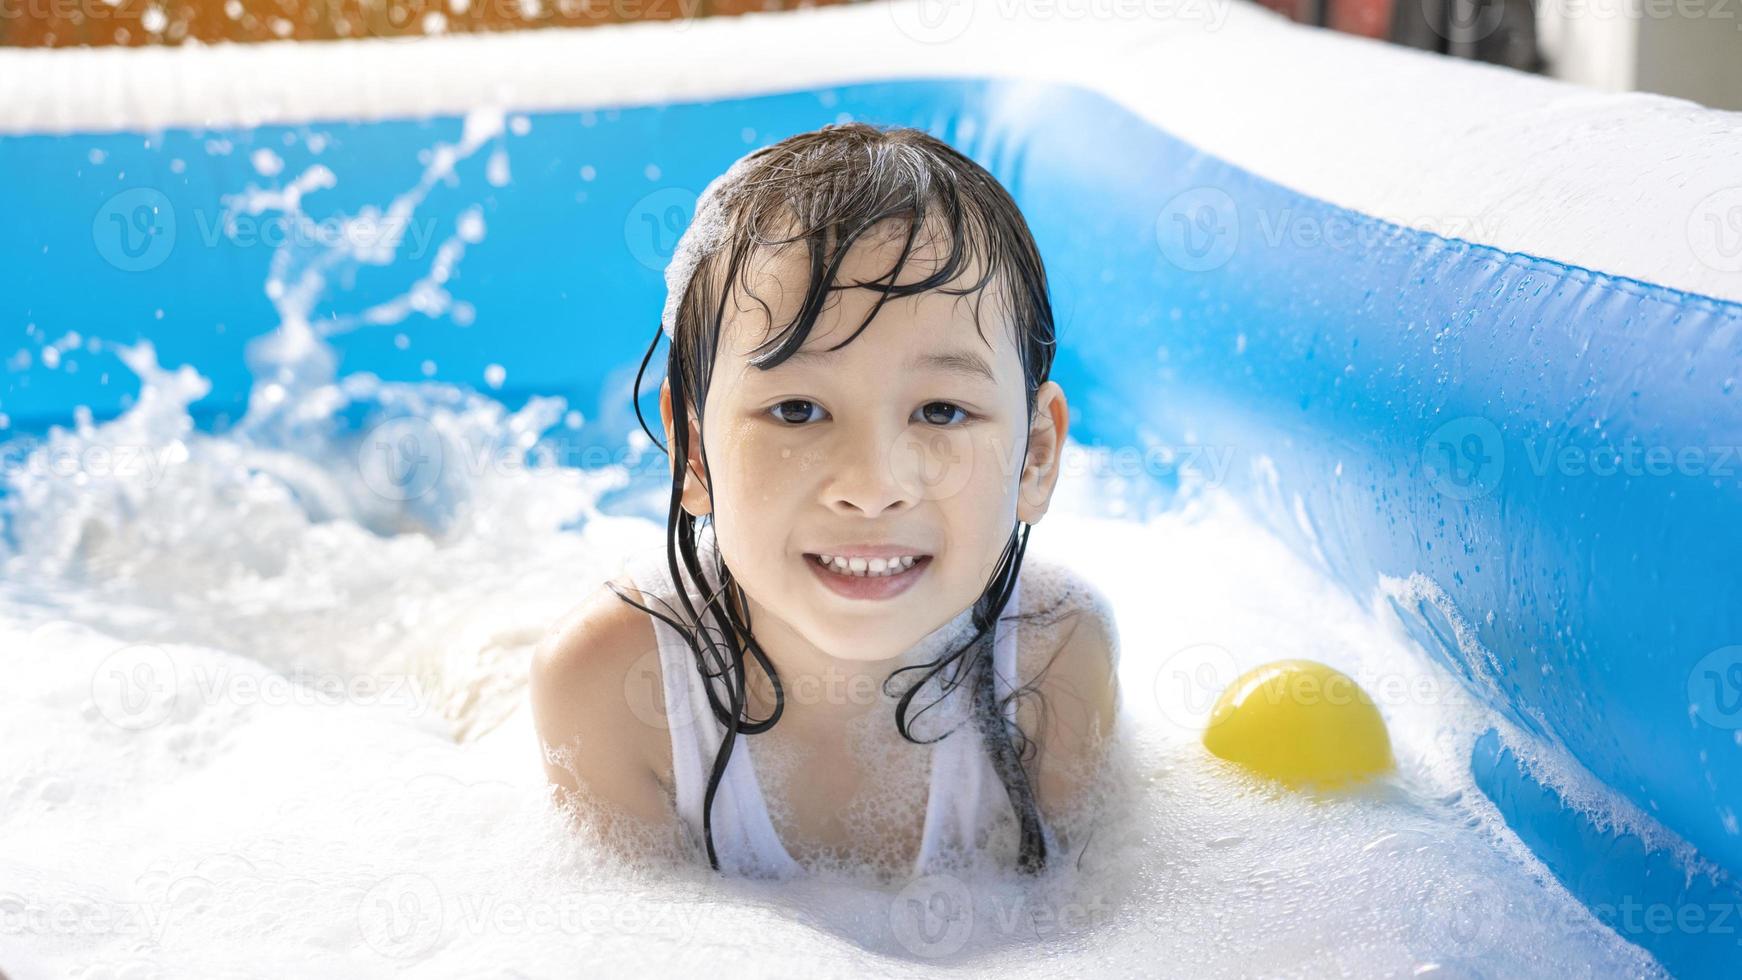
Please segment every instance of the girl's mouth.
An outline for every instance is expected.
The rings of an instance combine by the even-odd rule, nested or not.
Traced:
[[[894,559],[854,559],[834,558],[825,564],[824,556],[807,553],[804,557],[805,562],[820,581],[839,595],[852,599],[876,600],[893,598],[910,588],[925,572],[932,560],[932,555],[918,555]]]

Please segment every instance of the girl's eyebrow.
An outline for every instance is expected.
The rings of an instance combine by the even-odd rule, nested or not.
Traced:
[[[980,377],[990,383],[997,383],[990,365],[977,352],[970,350],[955,350],[951,351],[917,354],[910,358],[907,366],[910,371],[928,368],[970,377]]]
[[[968,377],[979,378],[991,383],[996,383],[995,375],[986,360],[974,350],[953,350],[916,353],[909,358],[903,368],[909,372],[930,369]],[[788,362],[809,363],[829,360],[833,351],[799,350],[789,355]]]

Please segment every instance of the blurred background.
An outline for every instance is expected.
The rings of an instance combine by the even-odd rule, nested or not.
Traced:
[[[1294,20],[1334,30],[1549,75],[1606,91],[1645,91],[1685,98],[1716,108],[1742,109],[1742,0],[1263,0],[1264,5]],[[0,0],[0,45],[42,47],[314,40],[596,25],[632,21],[718,16],[828,5],[852,0]],[[1128,0],[1167,12],[1173,0]],[[953,0],[925,0],[942,8]]]

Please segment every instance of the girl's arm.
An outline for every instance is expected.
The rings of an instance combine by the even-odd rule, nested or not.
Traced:
[[[646,615],[625,603],[608,588],[603,586],[552,625],[533,653],[530,676],[530,698],[545,769],[557,801],[613,842],[670,837],[676,823],[671,803],[655,774],[656,748],[668,745],[669,734],[659,722],[664,717],[655,636]],[[648,704],[631,703],[638,697],[649,700]]]

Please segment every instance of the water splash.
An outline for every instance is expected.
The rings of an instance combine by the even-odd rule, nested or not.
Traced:
[[[562,398],[534,397],[516,411],[468,389],[440,382],[393,383],[363,372],[336,378],[337,357],[327,338],[348,330],[396,325],[415,315],[436,317],[457,307],[445,284],[486,229],[481,207],[465,208],[424,269],[397,296],[360,310],[314,316],[338,282],[364,266],[398,266],[419,206],[436,185],[456,182],[456,165],[502,139],[500,110],[468,115],[460,141],[434,145],[415,184],[386,202],[318,223],[307,206],[340,182],[332,170],[316,164],[276,186],[248,188],[223,200],[229,230],[239,215],[277,214],[287,229],[263,286],[280,322],[246,349],[252,381],[245,414],[224,432],[205,433],[196,426],[191,408],[212,386],[192,365],[163,366],[151,341],[123,345],[89,337],[87,349],[113,353],[139,380],[139,397],[120,417],[98,424],[80,407],[73,426],[9,442],[0,510],[0,573],[16,595],[53,614],[144,642],[176,640],[241,651],[273,670],[413,678],[434,692],[456,733],[475,735],[501,721],[513,709],[529,628],[471,615],[491,598],[481,593],[444,607],[428,598],[462,591],[466,580],[516,554],[530,574],[565,551],[550,544],[560,530],[589,523],[603,494],[627,482],[621,468],[586,471],[549,465],[555,454],[543,439],[568,413]],[[497,599],[505,614],[520,604]]]

